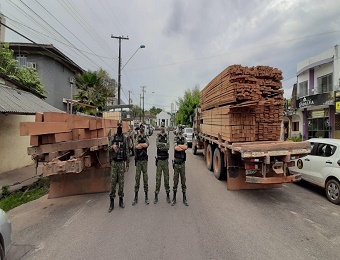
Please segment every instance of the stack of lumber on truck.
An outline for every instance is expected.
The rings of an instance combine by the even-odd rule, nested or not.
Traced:
[[[228,67],[213,79],[201,92],[201,132],[213,137],[221,139],[226,142],[263,141],[277,141],[280,137],[281,122],[283,119],[283,107],[282,72],[276,68],[267,66],[245,67],[238,65],[234,65]]]
[[[118,121],[109,119],[98,118],[94,117],[73,115],[64,113],[48,112],[44,113],[36,113],[35,122],[20,122],[20,136],[30,136],[30,146],[27,153],[40,161],[46,162],[43,172],[47,175],[69,172],[81,172],[83,168],[98,164],[108,164],[107,148],[105,152],[103,148],[108,146],[108,135],[110,131],[113,135],[116,131]],[[123,132],[128,132],[129,128],[128,122],[123,122]],[[90,152],[97,151],[96,155]],[[102,162],[98,156],[102,157]]]
[[[45,176],[49,176],[50,183],[49,198],[61,197],[70,195],[108,191],[110,182],[110,161],[108,149],[109,141],[108,135],[110,131],[113,135],[116,131],[118,120],[109,119],[50,112],[36,114],[35,122],[20,122],[20,136],[30,136],[30,141],[31,147],[28,147],[28,154],[38,162],[43,162],[43,172]],[[123,121],[123,133],[129,132],[129,123]]]

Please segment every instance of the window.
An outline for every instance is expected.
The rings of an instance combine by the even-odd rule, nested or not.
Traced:
[[[299,83],[299,97],[307,96],[308,94],[308,81],[304,81],[304,82]]]
[[[315,155],[324,157],[328,157],[332,156],[335,152],[336,148],[337,147],[329,144],[319,143],[316,152],[315,150]]]
[[[307,119],[308,123],[308,138],[329,138],[329,133],[330,129],[329,124],[329,117],[324,117],[320,118],[309,118]]]
[[[325,93],[332,91],[333,91],[333,84],[332,80],[333,76],[332,73],[318,78],[317,79],[317,92],[318,94]]]
[[[18,54],[16,57],[17,63],[18,61],[18,66],[21,67],[26,66],[27,60],[27,59],[26,55]]]
[[[299,122],[293,122],[292,129],[293,127],[292,131],[299,131]]]

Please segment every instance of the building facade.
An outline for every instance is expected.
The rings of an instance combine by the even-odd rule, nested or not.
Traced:
[[[49,104],[63,111],[67,111],[67,104],[66,99],[73,99],[73,95],[76,93],[75,78],[84,71],[76,64],[56,48],[52,45],[48,45],[24,43],[9,43],[9,48],[14,51],[14,57],[17,61],[19,66],[24,66],[35,69],[40,77],[45,90],[47,91],[45,101]]]
[[[156,115],[156,123],[158,127],[160,127],[163,121],[165,123],[165,127],[167,127],[171,126],[171,115],[168,113],[164,111],[160,112],[160,113]]]
[[[298,122],[299,128],[299,132],[304,140],[306,140],[314,137],[333,138],[340,138],[340,102],[336,102],[336,96],[338,96],[340,76],[340,65],[339,61],[338,44],[332,48],[316,56],[305,60],[299,63],[297,67],[297,94],[296,103],[295,122]],[[336,107],[337,103],[339,107],[337,111]]]

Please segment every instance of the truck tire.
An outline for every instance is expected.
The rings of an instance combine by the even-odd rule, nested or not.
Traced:
[[[196,141],[194,138],[192,145],[192,153],[195,155],[197,155],[197,148]]]
[[[218,147],[216,147],[213,156],[213,170],[215,177],[219,180],[221,180],[225,178],[225,171],[224,162],[224,158],[223,154]]]
[[[207,151],[205,156],[206,158],[206,164],[209,171],[213,171],[213,148],[211,144],[210,143],[207,147]]]

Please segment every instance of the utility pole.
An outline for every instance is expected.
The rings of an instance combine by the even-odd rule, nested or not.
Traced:
[[[129,97],[128,104],[130,105],[131,104],[130,93],[133,92],[129,90],[128,93],[129,93]]]
[[[139,107],[141,110],[141,101],[142,97],[140,93],[140,107]],[[140,112],[140,122],[141,120],[141,116],[142,116]]]
[[[145,117],[144,112],[145,112],[144,109],[144,101],[145,97],[144,93],[146,92],[145,88],[147,87],[145,86],[141,86],[143,94],[143,98],[142,96],[143,100],[143,121],[142,121],[144,124],[144,115]]]
[[[120,99],[121,94],[120,96],[121,88],[121,42],[122,38],[124,40],[129,40],[129,38],[128,37],[120,36],[115,36],[111,35],[111,38],[114,38],[119,40],[119,56],[118,73],[118,105],[120,105],[120,100],[121,98]]]

